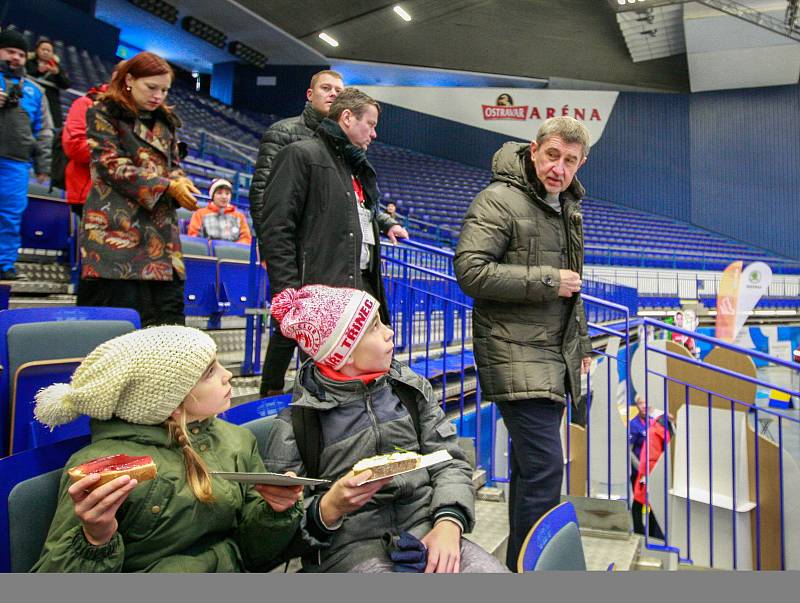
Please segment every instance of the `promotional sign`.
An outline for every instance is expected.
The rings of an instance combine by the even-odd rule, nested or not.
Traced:
[[[740,278],[743,264],[740,260],[730,264],[724,271],[719,286],[717,298],[716,337],[724,341],[733,342],[735,338],[735,329]]]
[[[716,337],[725,341],[734,342],[749,315],[763,295],[767,292],[772,280],[772,272],[769,266],[762,262],[755,262],[742,269],[743,262],[737,261],[728,266],[723,273],[719,286],[717,301]]]
[[[763,295],[767,292],[772,280],[772,272],[769,266],[762,262],[754,262],[746,267],[742,272],[740,278],[738,298],[736,309],[736,317],[733,336],[735,338],[747,319],[749,315]]]
[[[446,87],[358,86],[359,88],[380,102],[431,115],[527,141],[534,137],[541,123],[548,118],[558,116],[570,116],[582,122],[590,132],[592,145],[600,139],[610,116],[618,95],[616,91],[594,91],[488,88]]]

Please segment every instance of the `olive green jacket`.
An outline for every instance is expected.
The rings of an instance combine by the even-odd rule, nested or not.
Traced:
[[[177,445],[169,443],[165,427],[137,425],[114,419],[108,421],[92,421],[92,443],[72,456],[65,467],[71,467],[95,458],[115,454],[150,455],[157,466],[157,478],[138,484],[117,512],[118,531],[106,545],[94,546],[86,540],[67,490],[70,483],[65,471],[60,487],[59,502],[41,557],[32,572],[235,572],[264,570],[294,536],[302,515],[301,504],[283,513],[276,513],[252,487],[212,477],[212,486],[216,501],[207,505],[196,500],[187,483],[181,450]],[[265,471],[253,434],[248,430],[215,418],[189,424],[189,436],[196,451],[202,456],[210,471],[234,471],[261,472]]]
[[[562,210],[560,214],[544,202],[546,192],[533,171],[527,144],[508,142],[493,156],[493,182],[476,196],[466,214],[454,260],[455,273],[462,291],[474,298],[473,325],[473,344],[483,396],[492,402],[544,398],[564,402],[567,392],[580,399],[580,363],[591,349],[583,303],[579,295],[568,298],[559,297],[560,269],[568,269],[581,274],[583,266],[583,223],[580,204],[584,191],[576,177],[561,197]]]

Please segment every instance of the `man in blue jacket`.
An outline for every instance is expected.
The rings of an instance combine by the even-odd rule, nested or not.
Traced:
[[[6,29],[0,33],[0,180],[3,190],[3,202],[0,206],[0,280],[12,280],[17,278],[15,264],[20,243],[20,228],[22,215],[27,205],[28,180],[32,160],[37,180],[42,184],[47,180],[50,169],[52,135],[52,121],[45,94],[39,86],[25,76],[24,66],[28,48],[26,40],[18,30]]]

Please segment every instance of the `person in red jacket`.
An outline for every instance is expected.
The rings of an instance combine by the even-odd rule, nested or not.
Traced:
[[[251,233],[245,216],[231,204],[232,186],[229,181],[220,178],[212,181],[208,191],[211,201],[205,208],[201,208],[194,212],[188,227],[188,235],[212,239],[232,241],[249,245],[251,241]]]
[[[83,96],[75,100],[70,107],[62,133],[62,147],[69,160],[65,170],[66,190],[66,198],[71,210],[79,216],[82,215],[83,206],[92,184],[89,168],[90,154],[87,139],[86,113],[93,104],[98,95],[105,92],[108,87],[106,83],[92,88]]]
[[[634,525],[640,528],[637,533],[644,533],[641,516],[641,510],[648,505],[647,493],[646,476],[650,474],[663,453],[672,435],[671,419],[661,411],[660,415],[654,416],[649,423],[646,442],[641,448],[639,463],[639,471],[634,488],[634,509],[639,509],[639,525],[637,526],[636,515],[634,512]],[[664,535],[651,509],[649,513],[649,536],[663,540]]]

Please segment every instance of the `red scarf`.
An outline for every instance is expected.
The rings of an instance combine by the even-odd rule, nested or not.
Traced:
[[[368,373],[353,377],[345,375],[340,372],[333,369],[326,365],[319,363],[315,363],[321,374],[326,377],[334,381],[341,382],[361,381],[364,385],[368,385],[389,372],[388,371],[372,373]]]

